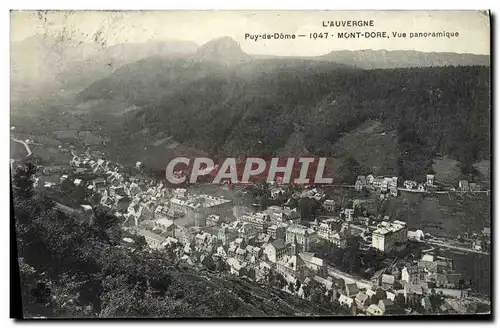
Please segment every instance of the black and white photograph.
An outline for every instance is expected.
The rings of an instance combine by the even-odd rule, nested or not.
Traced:
[[[491,82],[491,18],[488,10],[394,11],[268,10],[10,10],[10,123],[10,202],[11,306],[17,309],[19,319],[313,318],[375,320],[371,317],[427,319],[472,317],[491,320],[493,290],[491,163],[492,99]]]

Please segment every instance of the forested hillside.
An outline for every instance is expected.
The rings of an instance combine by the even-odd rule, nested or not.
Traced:
[[[121,131],[108,130],[111,140],[119,141],[123,144],[141,142],[146,138],[154,139],[158,133],[171,136],[182,143],[217,155],[274,154],[284,148],[299,126],[303,139],[304,151],[335,158],[342,154],[342,162],[347,156],[363,161],[368,151],[376,153],[389,146],[397,164],[377,169],[370,165],[363,167],[364,172],[374,170],[381,174],[395,173],[410,178],[420,176],[432,170],[432,160],[442,155],[459,161],[465,173],[472,172],[472,164],[489,158],[490,90],[490,68],[483,66],[412,68],[373,70],[360,70],[323,62],[287,61],[280,59],[259,60],[233,67],[219,66],[215,63],[180,61],[167,63],[150,59],[136,63],[103,80],[97,82],[80,94],[80,100],[109,98],[122,99],[128,104],[137,104],[141,109],[128,118],[127,137],[112,137]],[[378,135],[394,136],[382,142],[374,141],[369,150],[342,144],[341,139],[357,131],[366,122],[379,122]],[[139,133],[148,130],[147,137]]]

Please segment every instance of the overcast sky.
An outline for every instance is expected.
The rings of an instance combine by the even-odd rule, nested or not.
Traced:
[[[129,42],[174,39],[193,41],[200,45],[216,37],[229,36],[239,42],[245,52],[253,54],[308,56],[321,55],[334,50],[382,49],[393,50],[416,50],[430,52],[449,52],[483,54],[490,54],[490,27],[487,14],[475,11],[289,11],[138,11],[118,12],[90,11],[62,11],[43,14],[36,12],[11,12],[11,41],[19,41],[36,34],[64,35],[77,41],[93,42],[96,38],[104,41],[106,45]],[[255,34],[264,33],[285,33],[308,34],[312,32],[348,32],[351,31],[386,31],[391,37],[387,39],[341,39],[333,38],[312,40],[305,38],[293,40],[245,40],[245,33]],[[323,27],[323,21],[345,21],[348,20],[374,20],[374,27],[352,28]],[[410,32],[459,32],[459,38],[409,38]],[[392,37],[392,32],[406,32],[408,37],[399,39]]]

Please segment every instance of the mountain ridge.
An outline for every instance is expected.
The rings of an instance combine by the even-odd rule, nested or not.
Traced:
[[[206,61],[213,61],[227,65],[243,63],[250,60],[252,57],[243,51],[240,44],[230,37],[224,36],[212,40],[200,46],[192,57],[193,60]]]
[[[230,37],[221,37],[211,40],[200,46],[192,41],[174,40],[152,40],[134,43],[121,43],[109,46],[104,46],[97,42],[86,42],[76,41],[69,36],[36,35],[20,41],[11,42],[11,96],[14,102],[41,99],[81,91],[91,84],[110,75],[117,69],[147,58],[158,57],[168,61],[183,58],[197,62],[209,62],[228,67],[235,66],[259,60],[302,61],[324,61],[355,68],[372,69],[419,67],[490,65],[490,56],[486,55],[447,53],[429,53],[405,50],[381,50],[333,51],[320,56],[279,56],[248,54],[242,50],[240,44]]]
[[[352,51],[348,50],[332,51],[318,58],[320,60],[330,60],[349,65],[354,65],[361,68],[368,69],[393,68],[425,67],[444,66],[472,66],[476,65],[485,66],[490,66],[490,56],[464,53],[444,52],[426,52],[411,50],[389,50],[381,49],[379,50],[365,49]]]

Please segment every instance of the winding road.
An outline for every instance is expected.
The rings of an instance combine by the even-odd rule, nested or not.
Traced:
[[[32,152],[28,144],[25,142],[21,140],[19,140],[13,137],[10,138],[13,140],[13,141],[21,144],[25,147],[27,154],[25,157],[26,158],[32,155]]]
[[[472,248],[468,248],[459,246],[452,245],[448,243],[435,240],[430,239],[432,240],[425,240],[425,243],[440,247],[441,248],[449,248],[447,249],[457,250],[465,252],[469,252],[486,255],[490,255],[488,254],[490,253],[479,250],[477,250]]]

